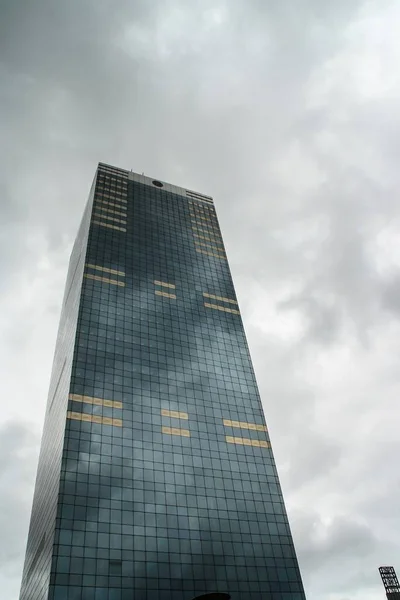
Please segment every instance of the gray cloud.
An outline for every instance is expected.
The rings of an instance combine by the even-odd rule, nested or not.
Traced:
[[[12,597],[11,594],[15,593],[16,583],[22,574],[22,566],[21,559],[25,552],[25,542],[33,489],[34,472],[37,462],[38,455],[39,437],[36,430],[32,431],[29,425],[21,422],[5,422],[0,428],[0,494],[1,498],[0,527],[2,534],[2,543],[0,547],[0,556],[2,587],[4,597]]]
[[[398,48],[395,26],[400,12],[395,1],[279,2],[207,0],[203,3],[103,1],[56,3],[1,0],[0,5],[0,102],[2,110],[0,267],[3,398],[13,398],[4,409],[2,437],[7,458],[0,484],[8,490],[1,502],[7,520],[0,545],[0,582],[11,600],[17,597],[35,465],[36,438],[31,438],[24,424],[28,418],[40,428],[68,256],[97,161],[106,161],[214,195],[246,325],[309,598],[320,600],[371,599],[381,592],[376,569],[381,562],[393,562],[400,548],[396,539],[399,486],[392,480],[399,448],[397,437],[399,369],[398,312],[399,245],[398,190],[399,111]],[[21,460],[21,447],[32,453],[32,459]],[[19,525],[12,533],[8,527],[14,514]]]

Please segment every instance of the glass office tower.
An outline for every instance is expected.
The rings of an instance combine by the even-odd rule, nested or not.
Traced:
[[[47,407],[20,600],[190,600],[209,593],[226,593],[234,600],[304,600],[304,592],[247,343],[212,198],[100,163],[71,257]]]

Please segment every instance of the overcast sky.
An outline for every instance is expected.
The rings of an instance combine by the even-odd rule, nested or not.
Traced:
[[[377,569],[382,563],[400,568],[399,396],[400,392],[400,41],[400,2],[389,0],[0,0],[0,272],[1,405],[0,424],[0,587],[4,600],[17,600],[19,589],[45,404],[69,255],[98,160],[212,195],[215,200],[261,390],[308,600],[376,600],[385,597]]]

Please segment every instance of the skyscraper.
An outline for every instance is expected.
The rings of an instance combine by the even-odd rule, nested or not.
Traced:
[[[52,374],[31,518],[20,600],[190,600],[209,593],[228,594],[232,600],[304,600],[304,592],[247,343],[212,198],[140,175],[100,163],[71,257]]]

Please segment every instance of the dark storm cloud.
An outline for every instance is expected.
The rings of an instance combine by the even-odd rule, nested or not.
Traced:
[[[86,0],[65,2],[0,0],[0,99],[2,115],[0,268],[1,272],[4,397],[13,397],[17,415],[40,420],[46,386],[57,318],[48,314],[61,299],[68,252],[79,222],[96,164],[100,159],[214,195],[259,378],[267,418],[287,498],[309,598],[344,600],[357,597],[357,583],[363,598],[373,598],[380,584],[370,574],[381,560],[391,561],[399,549],[377,516],[383,505],[395,529],[398,492],[390,489],[391,472],[381,468],[399,452],[396,434],[390,427],[398,415],[398,268],[398,215],[399,85],[395,78],[397,50],[393,28],[399,16],[394,2],[303,0],[299,3],[246,0],[187,2]],[[3,501],[7,520],[2,538],[2,584],[9,586],[8,598],[16,599],[30,502],[21,503],[20,484],[13,480]],[[23,425],[5,425],[2,434],[10,448],[8,472],[33,482],[35,465],[18,459],[17,447],[36,447]],[[10,533],[13,509],[20,525]],[[380,474],[380,494],[374,493],[377,470]],[[20,359],[27,365],[24,380],[20,377]],[[342,565],[340,578],[334,564]]]

